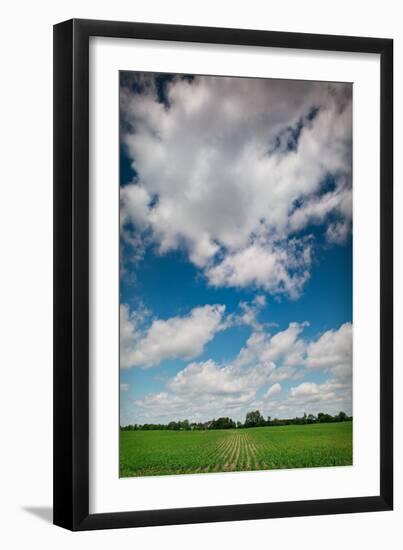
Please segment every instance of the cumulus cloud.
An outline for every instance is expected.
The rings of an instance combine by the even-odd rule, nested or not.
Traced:
[[[239,310],[233,313],[228,315],[222,325],[223,328],[230,328],[234,326],[248,326],[257,331],[262,330],[263,326],[258,319],[259,314],[266,306],[266,299],[264,295],[256,295],[251,302],[241,301],[239,304]]]
[[[284,413],[297,410],[320,412],[324,409],[333,414],[341,410],[352,413],[352,323],[345,323],[337,329],[329,330],[324,333],[317,339],[307,345],[305,364],[308,376],[311,369],[321,370],[329,374],[329,378],[323,383],[306,381],[290,388],[288,400],[280,405],[278,409]]]
[[[349,232],[351,216],[351,86],[346,84],[197,76],[192,79],[175,76],[167,80],[162,91],[152,75],[127,73],[121,89],[122,140],[136,172],[135,180],[121,188],[122,238],[140,234],[161,254],[181,248],[192,263],[202,270],[210,285],[238,287],[253,286],[274,294],[284,294],[295,298],[299,296],[310,274],[313,243],[301,235],[312,224],[322,224],[332,217],[327,233],[328,242],[341,243]],[[330,190],[324,186],[330,174],[335,182]]]
[[[237,415],[243,408],[253,401],[253,392],[236,394],[226,394],[217,399],[217,395],[213,395],[208,393],[203,393],[193,396],[192,400],[184,394],[178,394],[171,392],[160,392],[155,394],[151,394],[135,402],[135,406],[141,410],[141,417],[152,419],[159,418],[162,420],[167,420],[188,418],[190,421],[205,420],[220,416],[225,413],[233,415]]]
[[[300,384],[290,389],[289,396],[286,402],[282,403],[279,408],[280,411],[295,411],[312,412],[316,414],[319,412],[326,412],[334,414],[342,410],[352,413],[352,398],[351,383],[341,383],[334,379],[330,379],[323,383],[305,382]]]
[[[277,369],[281,370],[283,365],[292,365],[303,361],[304,342],[298,337],[307,324],[291,323],[288,328],[273,335],[266,333],[264,328],[260,323],[232,362],[220,364],[212,360],[191,363],[166,382],[166,391],[150,394],[136,402],[136,406],[141,409],[145,416],[162,418],[174,415],[186,416],[191,419],[204,418],[227,413],[241,417],[245,408],[252,407],[260,390],[268,385]],[[265,397],[275,398],[281,391],[281,385],[274,382],[267,391]],[[249,308],[262,307],[265,303],[263,299],[257,298],[250,304],[243,304],[243,310],[249,312]],[[254,325],[258,322],[254,316],[252,324],[248,314],[245,323]],[[243,319],[241,314],[237,320]]]
[[[137,331],[142,320],[139,316],[137,312],[130,312],[129,307],[125,304],[120,304],[120,321],[119,325],[120,343],[120,364],[121,368],[127,368],[131,366],[131,356],[133,348],[133,345],[137,338]]]
[[[342,244],[347,240],[349,233],[350,235],[351,226],[350,222],[346,220],[341,221],[329,224],[326,231],[326,236],[329,243]]]
[[[290,394],[292,397],[308,396],[312,396],[312,395],[316,396],[320,393],[321,385],[314,383],[310,382],[306,382],[292,388],[291,387]]]
[[[134,403],[144,418],[187,418],[191,420],[206,419],[227,414],[242,419],[247,410],[259,409],[266,415],[285,418],[309,412],[329,412],[333,414],[341,410],[351,413],[352,405],[351,362],[352,331],[349,322],[337,329],[328,331],[312,341],[304,341],[300,335],[308,323],[291,323],[286,329],[271,335],[262,327],[252,333],[243,347],[232,361],[220,364],[212,360],[190,363],[167,381],[165,391],[147,395]],[[320,383],[308,380],[313,369],[319,369],[328,374],[327,381]],[[288,388],[278,382],[297,379],[302,380]]]
[[[265,395],[266,398],[279,394],[281,391],[281,385],[278,383],[276,383],[271,386],[270,386]]]
[[[168,416],[176,411],[182,415],[186,414],[192,418],[196,418],[198,414],[205,413],[209,415],[222,414],[227,411],[236,411],[252,402],[256,395],[257,390],[267,381],[269,375],[274,367],[269,364],[245,368],[235,364],[219,365],[212,360],[190,364],[176,374],[167,384],[168,392],[163,392],[148,395],[143,399],[136,401],[136,405],[145,410],[155,414]]]
[[[270,382],[279,382],[292,379],[297,379],[303,376],[300,370],[294,367],[286,366],[282,366],[275,369],[269,378]]]
[[[283,242],[274,246],[268,243],[264,245],[255,242],[245,248],[227,256],[220,262],[206,269],[207,279],[212,286],[245,287],[251,286],[264,289],[274,294],[286,293],[292,298],[297,298],[309,276],[309,269],[311,262],[311,245],[304,240],[300,241],[294,240],[287,242]]]
[[[164,320],[155,319],[145,328],[146,321],[150,316],[150,312],[141,307],[135,311],[131,311],[126,303],[120,305],[120,360],[121,368],[128,368],[136,366],[145,368],[157,365],[164,359],[172,358],[193,359],[202,353],[206,344],[212,340],[217,332],[223,331],[236,326],[246,326],[252,328],[254,332],[264,330],[264,326],[258,319],[259,314],[266,306],[266,297],[258,294],[250,302],[241,301],[233,313],[227,314],[225,306],[217,304],[197,307],[184,316],[175,316]]]
[[[352,336],[352,323],[345,323],[337,330],[328,330],[315,341],[309,344],[307,350],[306,367],[313,369],[320,369],[330,371],[335,378],[343,380],[347,380],[351,379],[352,363],[352,347],[353,343]]]
[[[245,369],[233,364],[221,366],[217,365],[214,361],[210,360],[202,363],[193,363],[189,365],[175,376],[169,384],[169,388],[178,393],[190,395],[207,393],[213,395],[224,395],[228,394],[239,395],[255,391],[261,384],[265,382],[273,367],[267,364],[262,366]]]
[[[273,335],[263,331],[253,332],[247,341],[245,346],[241,349],[236,359],[236,363],[242,365],[255,364],[272,364],[290,367],[303,363],[304,359],[305,343],[299,336],[307,323],[296,323],[294,322],[289,324],[288,328]]]
[[[189,314],[182,317],[176,316],[165,320],[157,319],[152,322],[148,329],[144,330],[139,329],[137,317],[129,314],[129,308],[125,305],[121,305],[120,330],[121,339],[120,344],[120,364],[122,369],[137,366],[145,368],[157,365],[164,359],[175,358],[191,359],[201,354],[206,344],[213,339],[217,331],[221,330],[221,323],[226,307],[222,305],[208,305],[192,309]]]

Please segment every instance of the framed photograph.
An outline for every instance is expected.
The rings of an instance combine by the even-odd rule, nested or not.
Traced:
[[[73,530],[82,530],[392,510],[393,496],[393,41],[386,39],[72,19],[54,26],[54,524]]]

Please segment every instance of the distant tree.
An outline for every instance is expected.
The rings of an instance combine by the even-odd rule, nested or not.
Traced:
[[[178,423],[174,421],[170,421],[172,422],[169,422],[168,427],[169,430],[178,430],[179,428]]]
[[[331,415],[323,413],[324,412],[319,412],[317,416],[317,421],[320,423],[329,423],[334,421],[334,419]]]
[[[217,419],[212,420],[210,428],[213,429],[231,429],[236,427],[236,425],[234,421],[228,417],[221,417]]]
[[[345,412],[341,411],[340,411],[336,418],[341,422],[349,420],[349,418]]]
[[[347,415],[343,410],[333,416],[327,413],[319,412],[317,416],[304,413],[302,417],[280,419],[276,418],[272,419],[269,415],[266,421],[259,410],[247,412],[244,425],[240,420],[236,422],[228,417],[220,417],[216,419],[198,423],[194,422],[190,423],[188,419],[176,421],[172,421],[167,424],[157,424],[147,423],[142,425],[138,424],[129,424],[125,426],[120,426],[120,431],[153,430],[197,430],[245,428],[260,426],[275,426],[298,425],[320,423],[328,423],[352,421],[353,417]]]
[[[259,410],[255,410],[257,411],[251,411],[246,414],[245,424],[244,424],[246,428],[253,427],[261,426],[265,425],[265,421],[263,416],[262,415]]]

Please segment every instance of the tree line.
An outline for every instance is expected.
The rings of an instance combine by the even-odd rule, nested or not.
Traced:
[[[304,413],[303,417],[298,417],[286,419],[271,418],[269,415],[266,420],[259,410],[247,412],[244,423],[239,421],[235,421],[228,417],[222,417],[204,422],[190,422],[186,419],[177,421],[172,421],[167,424],[146,423],[144,424],[130,424],[125,426],[121,426],[121,431],[154,430],[170,430],[181,431],[200,430],[223,429],[250,428],[256,427],[271,426],[299,425],[323,423],[333,423],[338,422],[351,421],[352,417],[348,416],[345,412],[341,411],[334,416],[321,412],[316,415]]]

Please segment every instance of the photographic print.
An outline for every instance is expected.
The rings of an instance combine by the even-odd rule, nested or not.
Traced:
[[[120,146],[120,477],[347,466],[352,465],[352,92],[352,83],[324,82],[120,71],[119,80]]]

